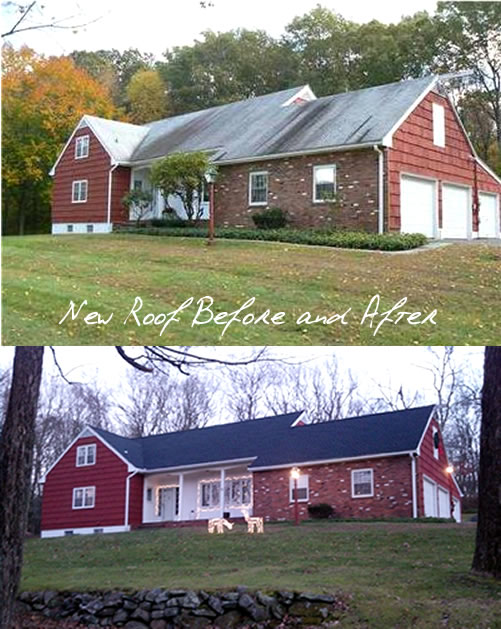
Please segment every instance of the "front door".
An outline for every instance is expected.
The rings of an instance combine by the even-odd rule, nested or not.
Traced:
[[[159,514],[162,520],[168,521],[172,521],[175,519],[176,509],[176,494],[177,488],[171,488],[159,488]]]

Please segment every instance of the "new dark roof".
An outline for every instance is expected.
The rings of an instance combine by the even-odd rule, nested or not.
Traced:
[[[414,451],[419,443],[434,407],[426,406],[417,408],[315,424],[291,426],[301,416],[301,412],[292,413],[242,422],[219,425],[206,428],[131,439],[97,428],[92,429],[137,468],[148,470],[182,467],[217,462],[247,459],[254,459],[249,469],[340,459]]]

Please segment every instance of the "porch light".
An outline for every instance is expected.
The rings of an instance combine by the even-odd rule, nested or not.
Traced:
[[[209,227],[208,240],[207,244],[209,245],[213,244],[215,232],[215,215],[214,184],[216,180],[217,174],[217,168],[213,166],[210,166],[205,173],[204,177],[206,181],[209,186]]]
[[[454,469],[452,465],[448,465],[450,466],[447,466],[445,470],[447,473],[452,475],[452,474],[454,471]]]
[[[298,480],[300,476],[300,469],[297,467],[293,467],[290,473],[292,478],[294,482],[294,486],[293,490],[294,494],[294,505],[295,523],[296,527],[299,523],[298,497]]]

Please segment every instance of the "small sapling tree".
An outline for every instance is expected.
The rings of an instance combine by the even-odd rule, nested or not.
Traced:
[[[129,218],[133,218],[136,222],[136,225],[139,226],[139,224],[145,217],[147,213],[151,208],[151,205],[153,200],[153,196],[152,192],[147,190],[135,189],[127,193],[122,199],[122,203],[127,209],[129,214]]]
[[[169,204],[169,197],[174,197],[180,199],[189,224],[196,224],[203,214],[203,190],[205,174],[209,169],[213,170],[207,154],[203,152],[194,152],[192,153],[176,153],[160,160],[154,164],[151,170],[150,179],[153,185],[159,188],[162,192],[168,209],[175,210]]]

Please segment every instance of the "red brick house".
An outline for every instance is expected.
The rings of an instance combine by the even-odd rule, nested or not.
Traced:
[[[86,427],[48,471],[45,478],[42,508],[42,537],[101,532],[120,532],[146,525],[173,525],[223,516],[237,519],[246,510],[269,521],[293,519],[295,498],[291,469],[298,466],[300,472],[297,491],[300,518],[308,518],[308,504],[329,503],[340,517],[372,518],[377,517],[453,517],[459,522],[461,518],[461,494],[452,474],[445,471],[449,464],[432,406],[316,424],[306,424],[301,412],[174,433],[131,439],[92,427]]]
[[[438,77],[426,77],[316,99],[308,85],[138,126],[84,115],[51,170],[53,177],[52,232],[57,233],[109,232],[113,225],[129,221],[121,201],[129,188],[151,189],[149,171],[153,162],[173,152],[207,151],[220,172],[215,187],[215,218],[217,225],[252,226],[252,213],[273,206],[286,210],[294,226],[330,226],[375,232],[421,232],[432,238],[500,237],[500,207],[501,179],[478,158],[454,107]],[[146,218],[161,217],[166,204],[159,191],[154,191],[154,201]],[[208,201],[204,202],[204,213],[208,215]],[[183,209],[177,206],[176,211],[183,217]]]

